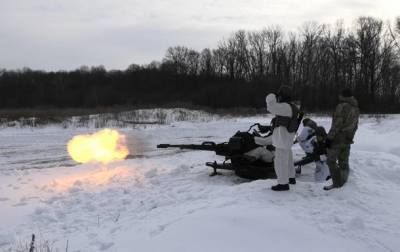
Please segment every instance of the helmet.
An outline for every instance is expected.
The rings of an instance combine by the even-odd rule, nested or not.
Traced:
[[[279,88],[277,96],[280,103],[281,102],[287,102],[291,100],[292,94],[292,88],[290,86],[286,85],[283,85]]]
[[[326,131],[324,127],[319,126],[319,127],[316,128],[315,132],[316,136],[324,137],[328,136],[327,135]]]
[[[316,122],[309,118],[304,118],[303,121],[303,126],[307,126],[315,130],[316,130],[317,126]]]

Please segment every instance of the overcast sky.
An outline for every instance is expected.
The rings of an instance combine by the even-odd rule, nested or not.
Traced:
[[[257,30],[270,25],[280,25],[285,31],[298,29],[304,22],[315,21],[322,23],[333,23],[341,18],[349,26],[357,16],[368,15],[393,21],[395,16],[400,15],[400,0],[310,0],[306,1],[280,0],[133,0],[0,0],[0,68],[14,69],[26,66],[33,69],[52,70],[68,70],[75,69],[82,65],[103,65],[108,69],[125,69],[131,63],[145,64],[155,60],[161,60],[168,46],[183,45],[199,50],[206,47],[214,48],[220,39],[239,29]]]

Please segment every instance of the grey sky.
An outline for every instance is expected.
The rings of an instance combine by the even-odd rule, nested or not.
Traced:
[[[53,70],[65,69],[66,70],[75,69],[82,65],[103,65],[108,69],[124,69],[131,63],[143,64],[162,59],[168,46],[183,45],[200,50],[206,47],[215,47],[220,39],[239,29],[257,30],[270,25],[281,25],[285,31],[290,30],[294,31],[306,21],[315,21],[322,23],[333,23],[338,19],[343,19],[349,26],[355,18],[362,15],[369,15],[387,20],[393,20],[395,16],[400,15],[400,0],[312,0],[307,1],[281,0],[157,0],[93,0],[89,1],[77,0],[0,0],[0,68],[14,69],[26,66],[34,69]]]

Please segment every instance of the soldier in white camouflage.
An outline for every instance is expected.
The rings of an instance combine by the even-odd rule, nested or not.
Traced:
[[[328,134],[327,141],[327,145],[328,149],[327,154],[327,161],[332,179],[332,185],[326,186],[325,185],[324,190],[329,190],[341,187],[347,182],[350,170],[349,163],[350,148],[354,138],[358,126],[359,116],[359,109],[357,100],[353,97],[352,92],[348,89],[344,89],[339,96],[339,102],[333,115],[331,128]]]
[[[274,116],[273,123],[272,144],[275,148],[274,167],[277,177],[278,184],[271,187],[272,190],[277,191],[285,191],[289,190],[289,184],[293,185],[296,184],[295,174],[295,170],[293,162],[293,158],[292,147],[296,131],[297,131],[299,122],[298,118],[300,114],[299,108],[292,102],[292,90],[290,86],[282,85],[279,89],[278,94],[276,95],[272,93],[266,96],[267,110]]]

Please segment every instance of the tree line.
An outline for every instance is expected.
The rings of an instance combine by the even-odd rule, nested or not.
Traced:
[[[88,67],[84,66],[76,70],[51,72],[37,71],[26,68],[19,70],[0,70],[0,108],[53,107],[63,108],[111,106],[117,105],[140,106],[162,106],[168,104],[198,105],[213,108],[223,108],[244,107],[261,108],[265,106],[265,95],[276,90],[283,82],[293,87],[295,97],[306,111],[330,111],[336,103],[339,91],[344,88],[351,88],[358,99],[362,112],[400,112],[400,18],[396,19],[393,25],[372,17],[359,17],[350,28],[346,27],[339,21],[333,25],[310,23],[305,24],[295,33],[287,33],[277,26],[268,27],[258,31],[248,31],[240,30],[219,41],[218,45],[215,49],[206,48],[200,51],[183,46],[169,47],[162,61],[154,61],[147,65],[132,64],[125,70],[114,70],[106,71],[103,66]]]

